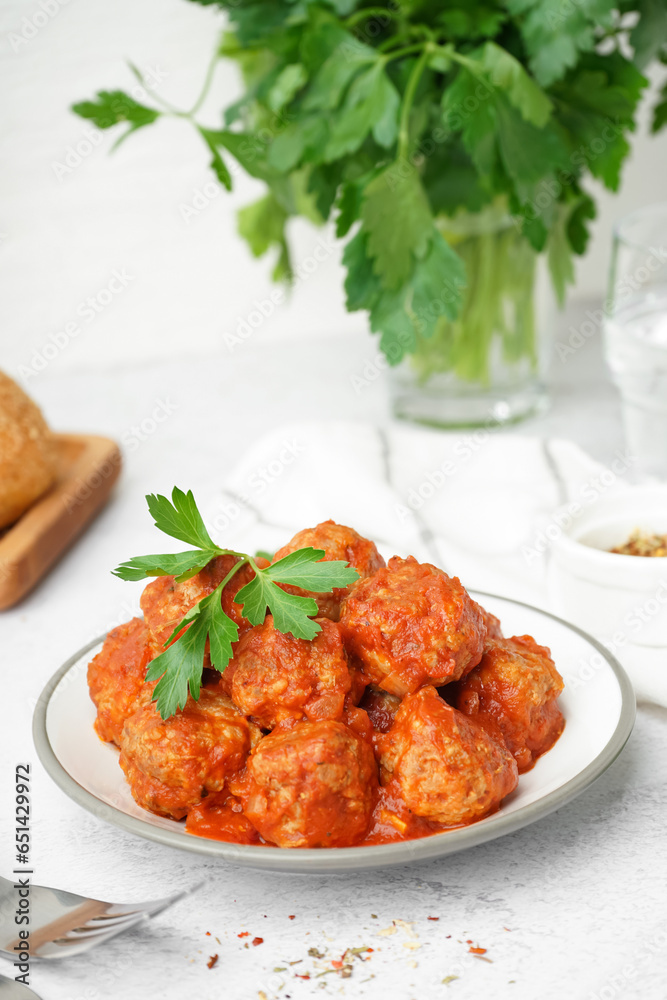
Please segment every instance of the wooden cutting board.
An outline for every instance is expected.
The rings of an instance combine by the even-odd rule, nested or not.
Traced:
[[[121,453],[116,443],[107,438],[91,435],[58,434],[54,436],[58,455],[58,477],[54,487],[39,500],[12,526],[0,535],[0,610],[13,606],[38,583],[104,505],[121,470]]]

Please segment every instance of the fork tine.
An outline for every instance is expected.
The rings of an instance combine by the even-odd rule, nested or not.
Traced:
[[[130,927],[142,921],[144,919],[143,915],[117,922],[110,925],[98,925],[88,924],[70,929],[57,940],[63,940],[72,937],[81,938],[86,937],[105,936]]]
[[[142,903],[114,904],[42,886],[32,886],[34,921],[31,936],[31,951],[35,958],[55,958],[83,951],[132,927],[146,917],[153,917],[200,887],[201,882],[191,888],[163,898]],[[0,910],[4,910],[5,896],[13,887],[12,883],[0,876]],[[12,949],[17,942],[2,936],[0,940],[0,953],[14,957]]]

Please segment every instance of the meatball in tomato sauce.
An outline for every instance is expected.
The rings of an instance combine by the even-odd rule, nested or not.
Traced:
[[[263,624],[253,628],[243,636],[237,645],[234,656],[224,673],[221,684],[244,715],[251,717],[261,728],[272,729],[285,719],[340,719],[343,714],[346,696],[352,687],[352,680],[338,625],[326,619],[319,620],[321,630],[311,642],[279,631],[274,627],[273,618],[269,615]]]
[[[563,680],[556,668],[548,648],[538,645],[530,635],[490,641],[478,666],[454,688],[455,696],[454,703],[459,710],[493,732],[498,731],[517,760],[520,772],[530,769],[537,758],[554,744],[563,730],[564,722],[557,700],[563,688]]]
[[[517,766],[513,756],[501,740],[496,740],[479,725],[444,702],[431,685],[403,699],[390,731],[377,737],[383,785],[395,782],[401,797],[415,815],[448,826],[466,824],[479,819],[496,809],[502,799],[515,788],[518,780]]]
[[[142,694],[148,700],[155,685],[146,682],[145,675],[153,653],[150,635],[142,619],[136,618],[110,631],[106,638],[102,649],[89,663],[87,676],[90,695],[97,708],[96,731],[102,740],[119,744],[125,720],[134,712],[137,700]]]
[[[359,575],[362,579],[370,576],[386,564],[374,543],[360,535],[353,529],[328,520],[319,524],[314,528],[300,531],[283,547],[274,556],[274,562],[301,548],[308,547],[324,550],[325,554],[322,561],[332,561],[341,560],[348,563]],[[320,616],[338,622],[341,602],[350,588],[336,588],[330,593],[312,593],[286,584],[284,588],[287,592],[314,598],[317,602]]]
[[[265,841],[280,847],[347,847],[362,839],[368,827],[377,791],[377,767],[372,749],[366,740],[339,721],[300,722],[285,731],[276,730],[258,743],[248,760],[246,773],[232,782],[231,790],[241,798],[245,813]]]
[[[372,577],[356,582],[342,605],[340,622],[346,648],[358,658],[373,684],[400,697],[427,684],[443,684],[461,677],[479,662],[483,649],[485,627],[481,610],[468,594],[457,578],[451,578],[431,564],[420,564],[412,556],[405,559],[393,557],[386,568],[379,569]]]
[[[223,693],[202,688],[198,702],[189,697],[185,708],[166,720],[161,718],[152,702],[144,705],[126,721],[121,738],[120,765],[126,776],[133,796],[139,805],[155,813],[180,819],[209,793],[223,791],[227,778],[243,766],[254,736],[250,725]]]
[[[498,617],[497,617],[478,604],[477,606],[481,613],[486,631],[486,641],[503,638],[501,623]]]

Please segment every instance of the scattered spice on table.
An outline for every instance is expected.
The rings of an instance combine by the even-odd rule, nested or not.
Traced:
[[[473,946],[472,947],[472,943],[469,949],[469,953],[476,955],[482,955],[486,954],[487,950],[486,948]],[[470,943],[469,941],[465,943]]]
[[[442,979],[441,983],[445,985],[449,985],[452,982],[459,979],[461,977],[454,975],[449,975]]]
[[[219,957],[217,953],[211,956],[210,956],[206,966],[212,970],[217,963]]]
[[[249,936],[250,932],[246,931],[242,932],[237,935],[239,938],[244,938]]]
[[[432,921],[439,921],[440,918],[436,916],[427,916],[427,920]]]
[[[288,919],[290,920],[294,920],[295,919],[295,915],[288,915]]]
[[[264,941],[265,940],[261,937],[257,936],[252,939],[252,945],[255,946],[261,945]]]

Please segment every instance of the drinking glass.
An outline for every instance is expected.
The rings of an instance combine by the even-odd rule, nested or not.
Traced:
[[[605,356],[614,382],[621,394],[623,420],[627,445],[636,462],[635,469],[639,479],[667,479],[667,202],[643,208],[622,219],[615,228],[608,297],[604,307]]]

